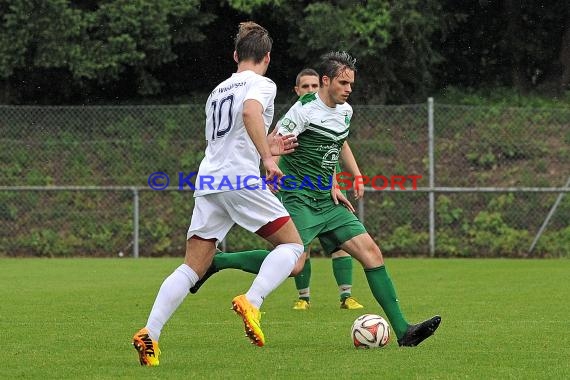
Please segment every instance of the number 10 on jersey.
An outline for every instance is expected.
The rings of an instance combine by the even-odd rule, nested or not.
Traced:
[[[229,132],[233,124],[233,104],[234,96],[235,95],[231,94],[219,100],[220,101],[216,100],[211,103],[213,129],[212,127],[212,141],[218,138],[222,137]]]

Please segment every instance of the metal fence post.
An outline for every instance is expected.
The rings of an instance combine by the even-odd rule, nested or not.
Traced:
[[[430,257],[435,256],[435,206],[434,183],[435,183],[434,176],[434,103],[434,99],[431,97],[428,98],[428,144],[429,178],[429,245]]]
[[[135,186],[133,189],[133,258],[139,258],[139,195],[138,190]]]
[[[532,253],[541,235],[542,235],[548,224],[562,200],[565,194],[565,193],[560,192],[554,204],[550,210],[533,241],[529,250],[529,254]],[[570,187],[570,177],[569,177],[565,186],[566,188]]]

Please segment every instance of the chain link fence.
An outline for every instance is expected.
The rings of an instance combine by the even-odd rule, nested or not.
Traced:
[[[358,203],[358,214],[386,255],[482,256],[570,256],[570,196],[566,196],[570,174],[570,109],[531,109],[496,107],[472,107],[428,104],[397,106],[355,106],[349,141],[362,172],[369,177],[385,176],[387,188],[380,192],[368,184],[364,200]],[[180,189],[181,178],[198,168],[205,147],[203,105],[179,106],[31,107],[0,106],[0,255],[64,256],[135,256],[184,255],[186,233],[193,205],[193,193],[186,187]],[[233,251],[267,246],[264,240],[235,227],[224,242],[225,250]],[[164,172],[171,180],[165,191],[151,191],[147,182],[150,174]],[[405,191],[391,181],[393,176],[421,176],[414,191],[410,180],[404,181]],[[321,254],[320,245],[314,243],[313,254]]]

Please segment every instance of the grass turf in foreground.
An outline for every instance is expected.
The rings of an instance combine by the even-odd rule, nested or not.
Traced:
[[[387,264],[394,281],[406,316],[415,323],[439,312],[444,319],[436,335],[416,348],[398,348],[395,336],[386,348],[375,350],[355,350],[348,334],[355,317],[365,313],[383,314],[373,299],[360,266],[355,262],[353,295],[366,307],[361,310],[341,310],[329,259],[313,259],[312,308],[305,312],[290,309],[297,295],[293,280],[289,279],[265,301],[262,322],[267,341],[264,348],[253,347],[244,336],[241,320],[230,311],[231,298],[247,290],[254,276],[238,271],[222,271],[207,282],[197,295],[189,295],[164,329],[161,341],[161,367],[141,368],[129,340],[144,324],[161,281],[180,263],[181,259],[0,259],[0,333],[3,349],[2,378],[121,378],[128,379],[141,376],[148,378],[353,378],[530,378],[570,378],[570,336],[568,332],[570,260],[458,260],[388,259]]]

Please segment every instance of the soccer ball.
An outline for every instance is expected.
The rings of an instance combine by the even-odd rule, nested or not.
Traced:
[[[389,325],[385,319],[378,315],[372,314],[364,314],[356,319],[353,324],[351,330],[351,335],[353,343],[356,348],[378,348],[386,346],[390,339],[390,329]]]

